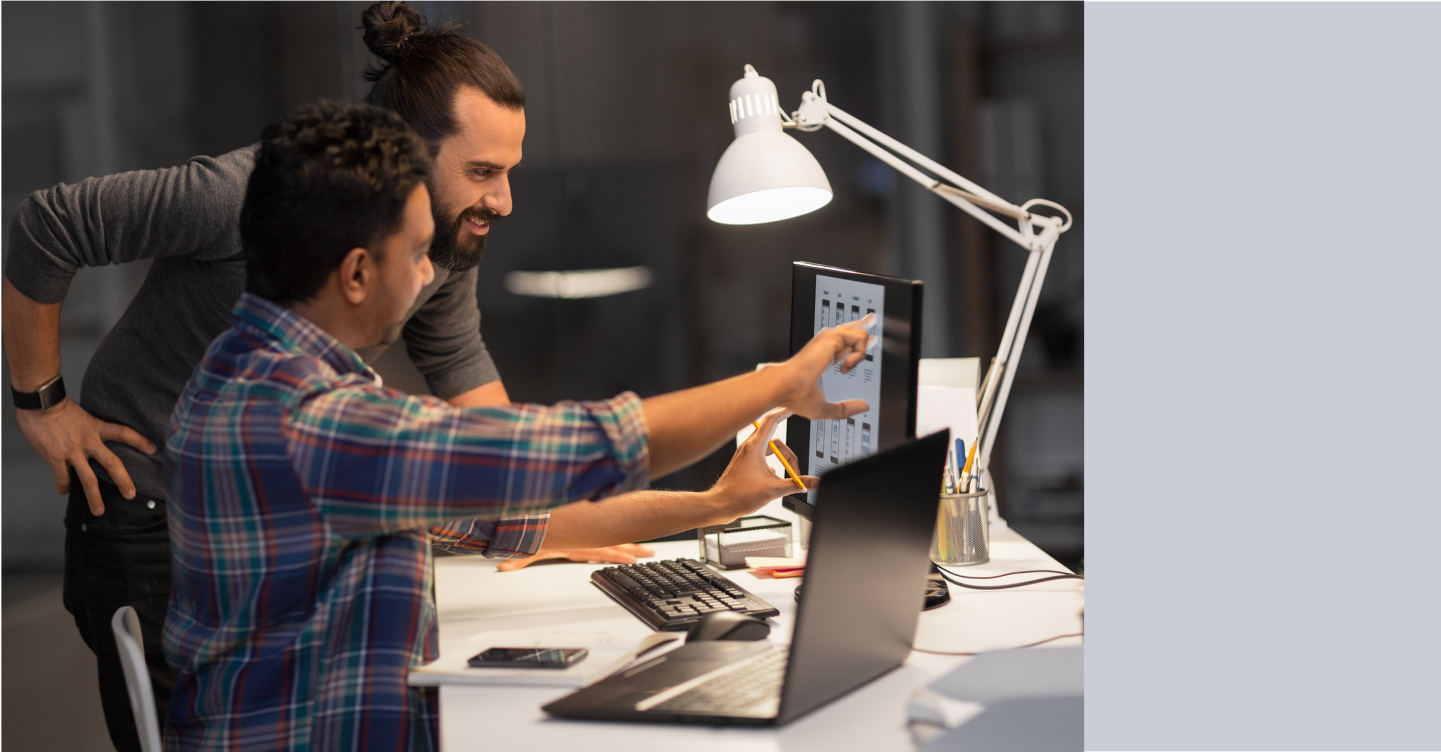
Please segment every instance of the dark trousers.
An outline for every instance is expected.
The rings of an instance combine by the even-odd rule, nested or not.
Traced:
[[[122,606],[131,605],[138,614],[158,718],[163,729],[175,676],[163,658],[161,635],[171,587],[170,550],[164,500],[137,495],[135,499],[125,500],[113,484],[99,481],[105,513],[97,518],[90,513],[84,491],[73,473],[66,515],[64,605],[72,615],[84,641],[96,655],[101,698],[109,734],[118,752],[140,752],[139,738],[111,624],[112,615]]]

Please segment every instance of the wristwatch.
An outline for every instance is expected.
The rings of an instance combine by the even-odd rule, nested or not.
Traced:
[[[65,399],[66,395],[62,377],[58,375],[41,386],[38,390],[31,392],[22,392],[11,386],[13,400],[17,409],[30,410],[47,410],[59,404]]]

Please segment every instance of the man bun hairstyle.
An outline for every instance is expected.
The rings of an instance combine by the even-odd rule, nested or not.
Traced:
[[[246,291],[285,305],[314,298],[328,276],[354,247],[363,247],[380,258],[382,240],[400,229],[405,205],[416,188],[431,179],[432,163],[428,147],[397,114],[369,105],[323,101],[302,107],[283,120],[266,128],[248,184],[239,224],[247,268]]]
[[[464,86],[474,87],[499,106],[513,110],[524,109],[524,90],[505,62],[489,47],[461,33],[462,23],[453,22],[427,27],[421,14],[408,4],[392,1],[373,3],[362,15],[365,45],[382,63],[365,71],[365,79],[374,83],[364,102],[399,113],[429,145],[432,155],[437,154],[442,141],[457,131],[458,125],[454,116],[454,103],[459,89]]]

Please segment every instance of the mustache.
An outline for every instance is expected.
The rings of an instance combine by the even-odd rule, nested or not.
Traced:
[[[461,213],[458,219],[462,221],[468,219],[473,220],[481,224],[493,224],[504,217],[493,210],[482,208],[471,208]]]

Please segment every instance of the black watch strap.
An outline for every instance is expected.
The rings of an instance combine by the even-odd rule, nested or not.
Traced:
[[[57,376],[32,392],[22,392],[11,386],[13,400],[17,409],[32,410],[47,410],[63,401],[66,395],[62,377]]]

